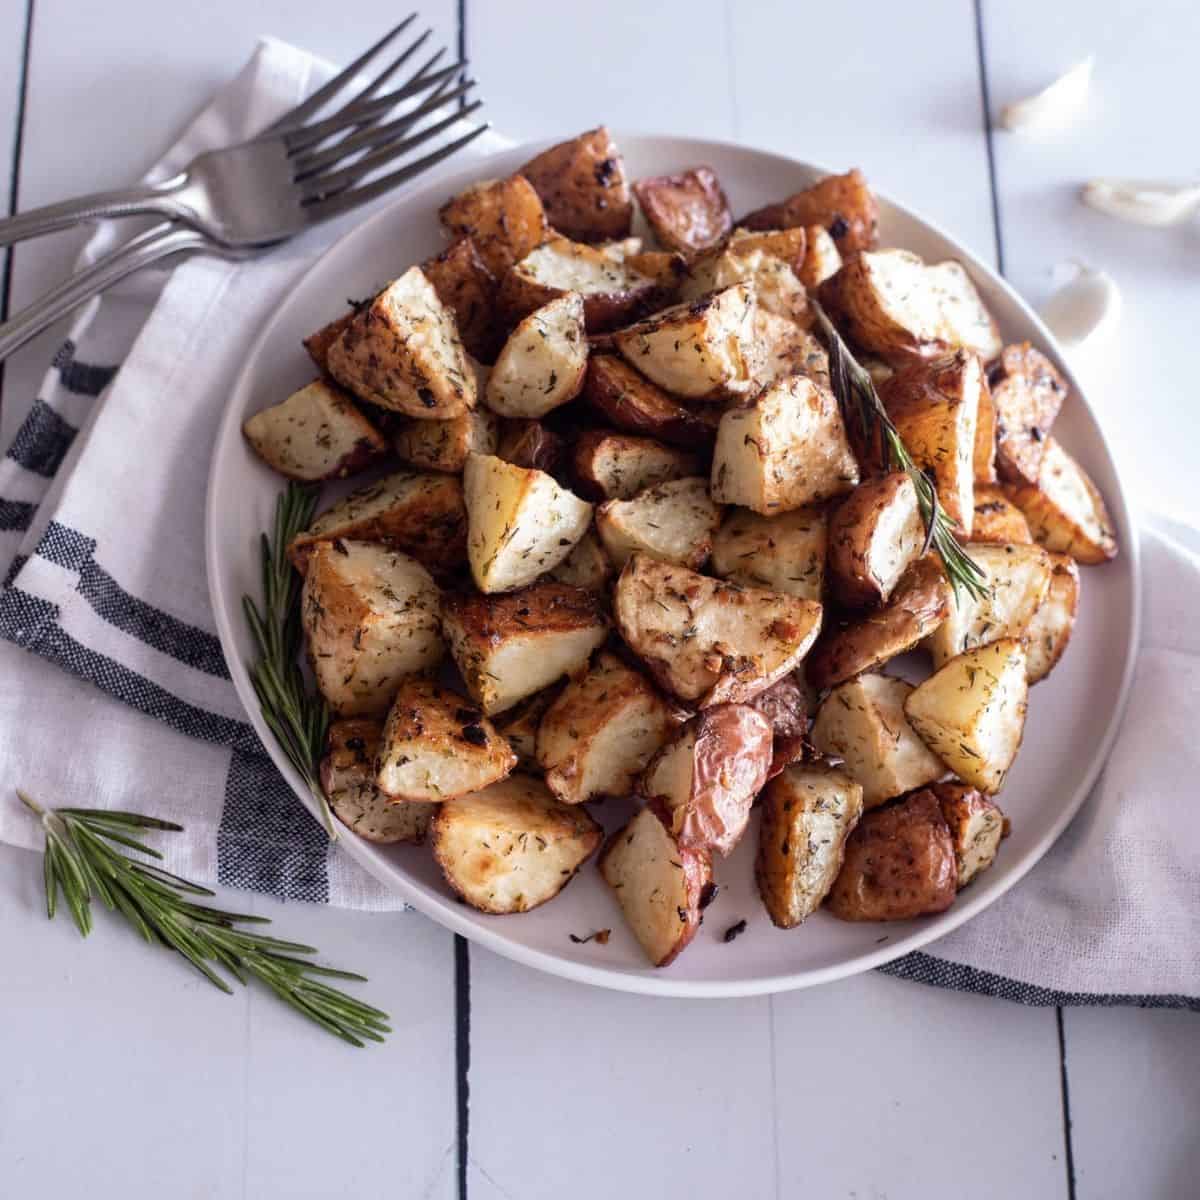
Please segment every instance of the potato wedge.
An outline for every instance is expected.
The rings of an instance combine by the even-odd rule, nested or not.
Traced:
[[[776,516],[763,516],[745,509],[734,509],[725,518],[713,540],[711,572],[743,587],[761,588],[818,602],[822,599],[827,543],[827,519],[823,509],[805,506]]]
[[[883,476],[863,482],[833,512],[829,520],[829,543],[828,566],[832,591],[840,603],[848,608],[865,608],[885,602],[909,565],[920,555],[925,539],[925,531],[912,481],[906,472],[896,471]]]
[[[601,126],[548,149],[526,163],[519,171],[538,193],[550,225],[562,234],[579,241],[592,242],[626,237],[629,233],[633,214],[632,198],[622,158],[606,127]]]
[[[596,530],[608,556],[619,570],[636,551],[697,570],[709,559],[715,533],[721,521],[721,510],[709,498],[707,482],[702,476],[668,481],[647,489],[630,500],[610,500],[597,507],[595,520]]]
[[[753,391],[760,372],[760,355],[754,336],[755,297],[751,284],[739,283],[720,291],[661,311],[639,323],[615,332],[614,343],[626,360],[649,379],[675,395],[691,399],[712,400],[741,397]]]
[[[797,667],[815,638],[821,621],[821,606],[812,601],[758,589],[741,588],[641,554],[633,554],[618,579],[614,593],[614,612],[617,628],[631,649],[643,660],[659,684],[685,702],[696,701],[701,709],[718,703],[746,703]]]
[[[592,506],[573,495],[544,472],[517,467],[494,456],[472,454],[468,459],[462,484],[468,516],[467,554],[475,584],[484,593],[511,591],[527,585],[563,561],[591,524]]]
[[[738,224],[751,229],[778,229],[819,226],[829,233],[838,252],[844,255],[852,251],[873,249],[878,239],[878,205],[861,171],[856,168],[841,175],[828,176],[781,202],[761,208],[741,219]]]
[[[973,473],[977,485],[994,485],[998,479],[996,462],[997,416],[986,373],[981,385],[977,414],[975,440],[973,456]]]
[[[442,421],[417,419],[409,420],[393,437],[393,447],[401,461],[414,467],[452,474],[461,474],[470,453],[493,454],[497,451],[499,425],[496,417],[486,409],[475,409],[461,416]]]
[[[767,238],[787,238],[789,231],[773,234],[749,234],[693,261],[679,291],[680,301],[690,301],[744,282],[752,286],[759,309],[806,325],[811,322],[807,292],[795,271],[790,254],[794,247],[787,245],[775,246]],[[803,237],[803,230],[794,231]]]
[[[340,538],[379,543],[407,554],[432,571],[456,570],[466,559],[467,514],[460,480],[446,475],[405,471],[394,474],[346,496],[317,517],[309,529],[296,537],[288,547],[289,559],[302,574],[314,545]]]
[[[1012,489],[1009,494],[1012,501],[1023,512],[1034,540],[1049,550],[1070,555],[1082,565],[1095,565],[1113,559],[1118,551],[1114,527],[1101,494],[1076,460],[1069,455],[1053,437],[1048,437],[1046,443],[1037,487],[1022,486]]]
[[[1004,638],[1022,638],[1047,595],[1053,572],[1051,556],[1038,545],[1014,544],[972,546],[970,555],[985,575],[986,595],[976,598],[964,592],[951,599],[947,618],[930,637],[927,644],[936,669],[965,651]]]
[[[798,270],[801,280],[809,291],[816,291],[820,284],[840,270],[843,261],[835,241],[827,229],[820,225],[813,225],[806,228],[806,249],[804,259]]]
[[[476,405],[476,385],[451,311],[445,306],[420,267],[413,267],[389,286],[357,314],[328,350],[328,372],[349,391],[383,408],[415,417],[444,419],[459,416]]]
[[[834,686],[867,671],[881,667],[893,658],[912,649],[925,639],[938,637],[952,611],[953,592],[937,558],[928,555],[910,565],[883,607],[842,626],[826,627],[805,662],[805,672],[810,683],[820,689]]]
[[[687,448],[703,448],[713,444],[720,415],[716,409],[694,412],[686,408],[615,355],[594,353],[590,358],[584,392],[585,398],[617,427],[630,433],[648,435],[670,444]]]
[[[956,886],[960,891],[995,860],[1001,841],[1007,834],[1007,820],[995,802],[975,789],[961,783],[945,782],[932,785],[930,790],[936,797],[951,834],[957,869]]]
[[[698,166],[677,174],[636,180],[633,189],[640,206],[658,241],[669,249],[688,256],[693,256],[722,242],[732,230],[732,216],[727,199],[715,172],[708,166]]]
[[[629,926],[653,965],[660,968],[671,963],[692,939],[700,926],[702,897],[711,879],[711,863],[707,852],[680,847],[652,807],[640,810],[629,823],[610,838],[600,857],[599,867],[604,880],[613,890]]]
[[[499,282],[484,262],[471,237],[461,237],[440,253],[422,262],[421,268],[444,305],[453,315],[465,351],[479,361],[488,364],[493,362],[504,340],[504,330],[498,318]]]
[[[344,477],[361,471],[386,452],[387,442],[340,388],[320,378],[292,394],[284,401],[255,413],[243,423],[243,433],[253,449],[268,466],[289,478],[307,482]]]
[[[471,695],[489,716],[502,712],[561,678],[584,668],[593,651],[606,639],[609,624],[592,593],[567,585],[544,581],[518,592],[499,596],[447,595],[442,603],[442,626],[453,658]]]
[[[557,477],[563,464],[567,451],[566,443],[562,436],[548,429],[537,420],[528,419],[510,420],[502,421],[496,456],[516,466],[538,470]]]
[[[773,924],[780,928],[794,928],[815,911],[829,892],[842,867],[845,845],[863,812],[863,788],[847,773],[825,762],[789,766],[769,782],[764,790],[755,875],[760,896]]]
[[[946,910],[953,902],[957,888],[957,867],[952,836],[934,792],[924,789],[898,803],[865,813],[846,841],[844,862],[828,895],[828,910],[837,918],[849,921],[878,921],[905,920]]]
[[[974,491],[974,515],[969,542],[998,544],[1019,543],[1030,543],[1033,539],[1023,513],[1009,499],[1003,487],[999,485],[979,483],[977,475]]]
[[[437,802],[481,789],[508,776],[517,765],[517,755],[478,708],[464,697],[427,679],[410,679],[402,681],[389,710],[378,754],[376,780],[380,790],[395,800]]]
[[[301,620],[317,685],[335,714],[342,716],[368,716],[385,714],[400,682],[408,676],[433,670],[442,659],[445,648],[438,623],[439,591],[429,574],[416,560],[387,547],[366,542],[337,540],[315,544],[309,556],[301,602]]]
[[[353,320],[360,308],[354,307],[337,318],[303,339],[302,343],[306,351],[323,376],[328,375],[328,353],[330,348],[339,338]]]
[[[996,447],[997,469],[1003,479],[1011,484],[1037,486],[1048,433],[1068,394],[1068,385],[1047,357],[1027,343],[1006,346],[989,372],[996,417]]]
[[[584,330],[584,304],[578,293],[568,292],[532,312],[518,324],[504,345],[487,382],[483,400],[491,410],[504,417],[536,419],[575,398],[582,389],[587,366],[588,345]]]
[[[537,734],[537,761],[544,771],[546,784],[563,803],[574,804],[609,796],[629,796],[639,775],[676,728],[675,710],[644,677],[610,653],[601,653],[586,673],[570,681],[544,715]]]
[[[728,247],[736,253],[749,253],[760,251],[784,261],[798,274],[806,258],[808,243],[807,231],[802,227],[771,230],[752,230],[739,227],[729,236]]]
[[[449,886],[471,906],[489,914],[525,913],[556,896],[601,843],[603,830],[583,808],[560,804],[538,779],[517,774],[479,791],[438,804],[431,828],[431,843],[434,856]]]
[[[914,690],[904,702],[904,713],[922,740],[963,781],[990,795],[999,792],[1020,744],[1025,721],[1027,698],[1026,657],[1021,640],[1007,637],[970,650],[949,661]]]
[[[630,500],[648,488],[670,481],[698,475],[701,465],[700,456],[652,440],[606,430],[590,430],[581,434],[575,444],[573,463],[581,494],[593,499]]]
[[[905,680],[879,674],[864,674],[833,689],[819,708],[811,733],[812,743],[820,753],[844,760],[845,768],[863,787],[864,806],[871,809],[896,796],[939,779],[946,773],[943,763],[926,747],[904,716],[904,702],[913,689]]]
[[[712,499],[718,503],[735,504],[771,516],[852,491],[859,480],[859,468],[848,441],[838,402],[831,393],[799,375],[780,380],[763,390],[747,407],[731,408],[721,417],[714,453],[711,478]]]
[[[756,312],[754,323],[755,336],[759,344],[761,367],[759,381],[763,387],[797,374],[806,376],[819,386],[827,390],[832,388],[828,355],[822,345],[808,330],[795,320],[759,308]]]
[[[536,751],[538,729],[545,713],[561,693],[562,688],[556,685],[545,688],[521,701],[516,705],[497,717],[495,724],[497,731],[509,744],[518,757],[518,769],[529,773],[540,774],[541,770],[537,762]]]
[[[639,783],[640,794],[661,807],[668,819],[668,827],[682,848],[715,851],[726,857],[744,834],[754,800],[766,782],[772,758],[773,733],[768,719],[747,704],[725,704],[711,707],[689,720],[652,758]]]
[[[325,753],[320,766],[321,785],[331,810],[340,821],[365,840],[381,844],[424,842],[435,805],[422,803],[394,803],[378,789],[375,779],[375,760],[382,733],[382,723],[369,717],[333,721],[328,730]]]
[[[470,237],[485,265],[496,279],[502,279],[511,266],[522,259],[545,240],[550,232],[543,206],[533,186],[523,176],[516,174],[506,179],[478,181],[446,203],[439,211],[439,219],[453,238]]]
[[[582,588],[591,592],[607,595],[608,583],[617,571],[593,530],[588,530],[563,562],[546,574],[547,579]]]
[[[1070,638],[1078,608],[1080,591],[1080,575],[1076,561],[1066,554],[1051,553],[1052,573],[1050,584],[1044,599],[1025,628],[1026,660],[1027,676],[1030,684],[1036,683],[1048,675],[1064,653]]]

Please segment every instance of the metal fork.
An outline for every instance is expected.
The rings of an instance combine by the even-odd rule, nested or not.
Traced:
[[[312,119],[416,18],[414,13],[314,94],[249,143],[200,155],[182,174],[164,184],[90,196],[40,209],[0,223],[0,245],[97,217],[160,213],[172,219],[139,235],[112,254],[80,272],[0,327],[0,361],[66,312],[142,267],[169,257],[208,253],[231,259],[248,258],[317,223],[344,214],[424,172],[468,144],[489,127],[485,124],[381,177],[371,178],[380,168],[424,144],[482,106],[478,99],[415,133],[415,126],[447,104],[465,97],[474,85],[469,79],[451,86],[463,63],[432,70],[443,51],[433,56],[400,88],[378,95],[383,83],[406,62],[429,36],[429,30],[403,51],[372,82],[328,118]],[[420,99],[416,106],[391,120],[384,120],[398,103]]]

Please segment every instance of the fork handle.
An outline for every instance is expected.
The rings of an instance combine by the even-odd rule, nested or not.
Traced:
[[[187,214],[175,198],[184,188],[188,180],[185,173],[159,184],[140,185],[132,188],[88,194],[71,200],[44,206],[0,220],[0,246],[58,231],[79,223],[103,218],[150,214],[162,215],[172,219],[186,218]]]
[[[203,235],[187,227],[164,223],[145,231],[115,251],[75,274],[34,303],[0,326],[0,362],[60,318],[84,302],[146,266],[173,255],[191,255],[211,247]]]

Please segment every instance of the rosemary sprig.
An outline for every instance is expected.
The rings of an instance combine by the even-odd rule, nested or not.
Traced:
[[[138,813],[80,808],[44,808],[18,789],[17,798],[39,818],[46,836],[44,875],[48,918],[55,917],[60,893],[82,937],[92,929],[92,901],[97,898],[110,910],[119,911],[147,941],[175,950],[220,990],[231,994],[233,990],[216,968],[221,968],[244,985],[254,977],[271,989],[280,999],[343,1040],[359,1047],[390,1032],[387,1014],[319,981],[315,976],[366,982],[363,976],[323,966],[297,956],[318,953],[313,947],[235,928],[239,924],[269,924],[269,919],[229,912],[195,902],[189,897],[210,897],[214,893],[150,863],[129,856],[127,849],[160,861],[161,854],[138,839],[137,830],[179,831],[182,826]]]
[[[986,578],[980,567],[971,559],[955,536],[953,523],[939,503],[935,484],[927,473],[915,464],[877,394],[871,376],[854,358],[818,301],[810,297],[810,303],[829,352],[831,382],[846,422],[856,421],[868,446],[875,430],[879,430],[883,470],[898,468],[906,472],[914,484],[920,513],[926,530],[925,554],[932,548],[941,559],[947,576],[957,596],[961,590],[980,600],[986,593]]]
[[[319,764],[329,723],[328,709],[321,696],[309,692],[297,661],[301,644],[300,609],[301,580],[287,558],[287,549],[294,537],[310,525],[317,500],[317,490],[292,482],[278,498],[272,536],[261,535],[263,590],[263,613],[250,596],[243,596],[243,607],[260,655],[250,672],[264,719],[318,803],[328,837],[336,840],[338,831],[319,780]]]

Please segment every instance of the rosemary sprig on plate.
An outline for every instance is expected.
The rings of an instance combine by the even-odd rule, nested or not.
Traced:
[[[287,549],[294,537],[310,525],[317,500],[317,490],[292,482],[278,498],[272,536],[261,535],[263,590],[263,613],[250,596],[243,596],[243,607],[260,655],[250,672],[264,719],[320,806],[323,824],[331,840],[337,838],[337,829],[319,780],[319,764],[329,723],[328,709],[322,697],[309,691],[297,661],[301,644],[300,607],[301,579],[287,558]]]
[[[857,421],[865,442],[870,445],[874,431],[879,429],[883,469],[890,470],[896,468],[906,472],[914,484],[920,513],[926,530],[925,554],[932,548],[941,559],[947,576],[956,594],[962,590],[978,600],[985,595],[985,575],[956,539],[952,522],[938,501],[936,488],[929,475],[915,464],[877,394],[869,373],[856,361],[818,301],[809,298],[829,354],[831,383],[846,422]]]
[[[92,930],[92,901],[97,898],[110,910],[118,910],[146,940],[177,951],[221,991],[233,993],[218,967],[245,985],[252,976],[268,986],[280,999],[343,1040],[360,1047],[365,1040],[380,1041],[389,1030],[387,1014],[325,984],[313,976],[364,981],[363,976],[319,965],[299,956],[317,953],[315,948],[240,929],[237,925],[270,923],[266,918],[232,913],[194,902],[193,897],[210,897],[215,893],[169,872],[154,862],[130,857],[128,849],[158,861],[162,855],[135,836],[139,830],[179,831],[182,826],[138,813],[80,808],[45,808],[19,790],[18,798],[39,818],[46,836],[44,875],[48,918],[56,915],[60,894],[82,937]]]

